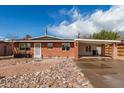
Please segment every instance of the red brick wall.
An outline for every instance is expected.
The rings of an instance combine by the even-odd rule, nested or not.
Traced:
[[[70,45],[70,50],[68,51],[63,51],[61,46],[62,44],[62,42],[57,42],[53,43],[53,48],[49,48],[47,47],[47,43],[41,43],[41,53],[43,57],[57,57],[55,56],[60,57],[68,57],[75,58],[76,54],[74,42],[71,42]],[[19,49],[19,43],[15,43],[14,46],[14,53],[17,54],[21,53],[21,51]],[[34,55],[34,43],[32,43],[31,50],[30,51],[26,51],[26,52],[31,54]]]
[[[75,55],[74,43],[71,43],[71,46],[69,51],[63,51],[61,47],[61,44],[63,43],[53,43],[53,45],[54,47],[50,49],[50,48],[47,47],[47,43],[43,43],[45,44],[42,44],[42,49],[41,49],[43,57],[54,57],[58,56],[63,57],[74,57]]]

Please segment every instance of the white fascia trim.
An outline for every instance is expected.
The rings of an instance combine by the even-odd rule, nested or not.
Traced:
[[[92,42],[100,42],[113,43],[121,43],[121,40],[106,40],[94,39],[73,39],[76,41],[83,41],[81,42],[85,41],[86,43],[86,41],[89,42],[87,41]]]

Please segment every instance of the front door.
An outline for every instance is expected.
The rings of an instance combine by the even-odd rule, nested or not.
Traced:
[[[41,58],[41,43],[34,43],[34,58]]]

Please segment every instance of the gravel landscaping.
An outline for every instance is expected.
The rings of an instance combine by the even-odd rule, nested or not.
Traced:
[[[38,62],[34,60],[35,61],[31,61],[24,64],[17,64],[19,65],[11,66],[9,69],[13,69],[16,66],[18,68],[22,65],[22,67],[21,68],[16,71],[15,71],[16,69],[12,70],[15,72],[18,72],[13,74],[13,72],[10,73],[12,74],[6,75],[8,74],[2,74],[2,70],[0,73],[0,87],[9,88],[91,88],[93,87],[90,83],[89,81],[80,70],[76,65],[71,59],[43,59],[45,60],[38,61]],[[27,70],[22,71],[22,74],[21,71],[25,68]],[[4,72],[5,73],[5,72],[9,73],[9,70],[8,70]],[[9,68],[4,67],[3,69],[7,69]],[[23,65],[24,66],[26,67],[23,68]],[[29,68],[28,66],[29,64]]]

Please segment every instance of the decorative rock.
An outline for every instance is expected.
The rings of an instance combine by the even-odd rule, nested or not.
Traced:
[[[15,75],[11,77],[4,77],[0,79],[0,87],[17,88],[29,88],[27,87],[34,88],[41,88],[39,87],[46,88],[50,87],[54,88],[54,87],[56,88],[61,87],[59,88],[64,88],[71,87],[69,88],[76,87],[74,88],[92,87],[92,86],[88,80],[84,77],[84,75],[71,59],[61,59],[57,58],[56,60],[52,60],[52,62],[60,62],[54,66],[50,66],[50,67],[43,71],[32,72],[32,73],[20,75]]]

